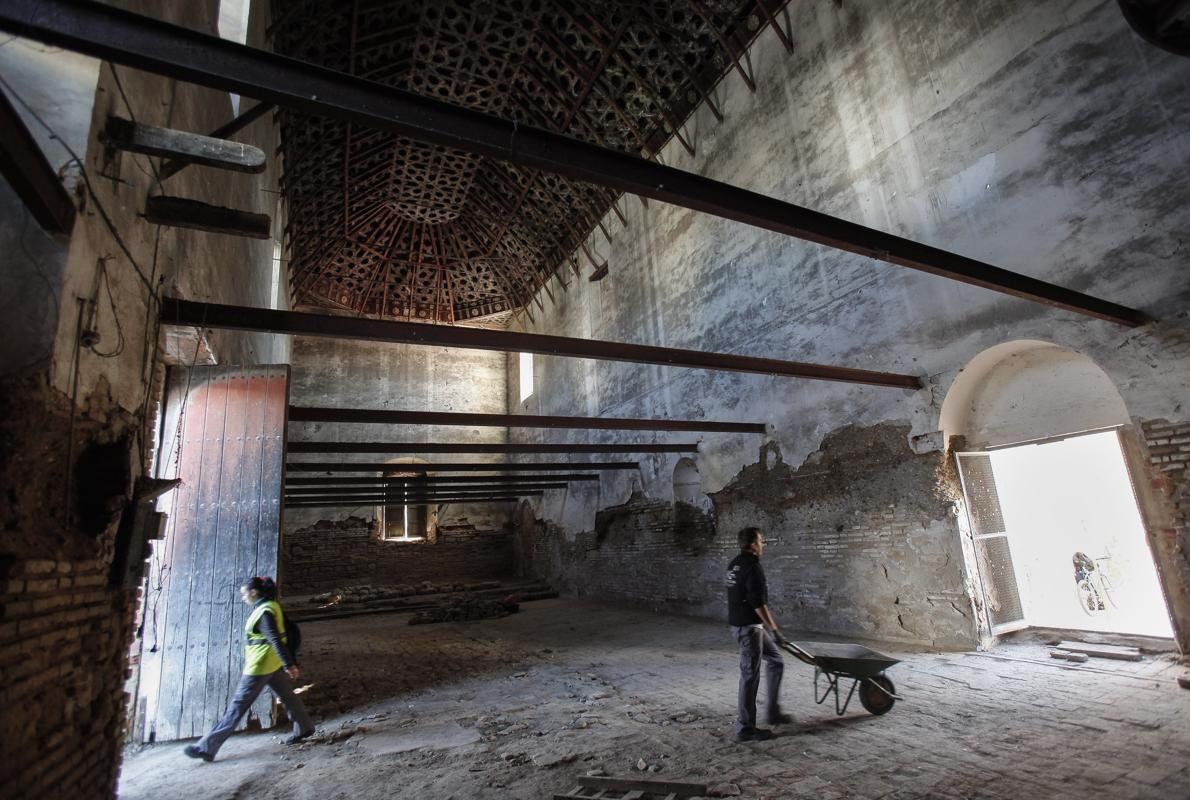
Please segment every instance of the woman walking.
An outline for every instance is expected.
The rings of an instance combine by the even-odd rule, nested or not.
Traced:
[[[276,599],[277,586],[269,577],[252,577],[240,587],[241,600],[253,608],[245,624],[245,658],[243,675],[225,715],[206,736],[183,750],[186,756],[211,762],[226,739],[230,736],[262,690],[268,686],[283,704],[294,725],[294,733],[285,740],[285,744],[294,744],[312,735],[315,728],[300,699],[295,695],[293,680],[299,677],[299,669],[288,647],[284,615]]]

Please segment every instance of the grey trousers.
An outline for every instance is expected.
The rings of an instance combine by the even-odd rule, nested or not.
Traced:
[[[737,733],[755,728],[757,719],[756,701],[760,679],[760,667],[762,659],[765,663],[767,707],[770,720],[780,713],[779,693],[784,667],[784,660],[771,635],[760,626],[732,626],[731,631],[739,646],[740,662],[740,674],[738,694],[738,710],[735,728]]]
[[[313,731],[315,726],[294,690],[294,684],[283,669],[266,675],[243,675],[225,715],[206,736],[199,740],[196,746],[199,750],[214,756],[248,711],[262,690],[268,686],[282,703],[293,723],[295,734]]]

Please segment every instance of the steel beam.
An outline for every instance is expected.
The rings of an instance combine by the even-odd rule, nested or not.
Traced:
[[[701,211],[850,252],[1128,326],[1137,326],[1152,320],[1146,313],[950,252],[600,146],[366,80],[94,2],[79,0],[6,0],[0,6],[0,29],[103,59],[301,111],[395,133]]]
[[[513,484],[489,483],[456,486],[416,485],[343,486],[330,485],[314,486],[285,486],[285,496],[295,497],[303,495],[332,494],[344,496],[356,494],[404,494],[433,492],[459,494],[471,494],[507,492],[539,493],[547,489],[565,489],[569,484],[562,482]]]
[[[553,443],[484,443],[480,444],[429,442],[302,442],[288,441],[287,452],[291,454],[322,453],[391,453],[398,454],[421,453],[484,454],[529,453],[535,454],[628,453],[697,453],[698,443],[663,444],[651,443],[626,444],[622,443],[606,444],[593,443],[577,444]]]
[[[362,494],[354,493],[341,493],[331,489],[315,495],[285,495],[287,501],[302,502],[312,502],[333,499],[354,499],[379,500],[383,502],[400,504],[409,501],[432,500],[442,498],[454,499],[469,498],[484,498],[492,496],[541,496],[544,492],[540,490],[531,491],[506,490],[464,493],[444,492],[421,492],[407,493],[382,491]]]
[[[169,298],[162,302],[160,316],[162,324],[338,338],[507,352],[528,352],[538,354],[760,374],[913,389],[922,387],[918,376],[731,354],[713,353],[654,346],[476,328],[233,306]]]
[[[384,478],[372,476],[346,477],[316,477],[290,476],[285,479],[285,486],[359,485],[366,486],[393,485],[423,485],[444,486],[458,484],[480,484],[487,483],[508,485],[510,488],[528,483],[566,484],[573,483],[596,482],[600,480],[600,476],[593,473],[560,473],[560,474],[492,476],[460,475],[424,476]]]
[[[76,218],[76,208],[69,194],[33,136],[5,94],[0,90],[0,172],[29,211],[40,227],[51,234],[69,236]]]
[[[479,503],[518,503],[521,498],[514,496],[499,496],[480,499],[462,500],[449,499],[403,503],[399,505],[418,506],[424,506],[441,505],[451,503],[457,504],[466,502]],[[352,507],[382,505],[391,505],[383,502],[359,502],[355,500],[337,500],[324,502],[295,504],[289,503],[283,505],[285,509],[344,507]]]
[[[397,471],[422,473],[435,472],[523,471],[540,470],[544,471],[584,469],[589,470],[632,470],[640,468],[638,462],[583,462],[488,463],[479,462],[461,463],[415,463],[411,464],[328,462],[291,462],[284,465],[288,472],[393,472]]]
[[[723,422],[688,420],[615,418],[451,412],[430,412],[377,409],[346,409],[290,406],[288,422],[322,422],[491,427],[666,431],[745,433],[767,433],[766,425],[762,423]]]

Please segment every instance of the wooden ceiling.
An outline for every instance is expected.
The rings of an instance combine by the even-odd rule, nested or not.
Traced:
[[[695,142],[680,128],[693,109],[704,101],[719,120],[723,118],[712,88],[729,70],[738,70],[747,86],[754,87],[744,50],[767,24],[774,27],[787,47],[791,45],[777,21],[785,0],[495,0],[359,0],[329,3],[324,0],[278,0],[270,33],[276,52],[417,93],[651,159],[674,136],[691,153]],[[447,148],[320,117],[282,110],[283,192],[287,201],[292,301],[378,317],[446,323],[501,324],[511,313],[528,308],[540,287],[559,269],[583,273],[576,254],[609,211],[620,215],[615,191]]]

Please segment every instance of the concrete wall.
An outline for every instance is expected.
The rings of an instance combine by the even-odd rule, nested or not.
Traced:
[[[122,574],[108,575],[118,550],[116,533],[137,477],[148,472],[160,380],[165,363],[189,363],[158,334],[153,294],[268,306],[274,279],[271,242],[155,227],[141,217],[147,195],[162,193],[271,214],[275,211],[276,167],[255,177],[192,167],[160,184],[154,173],[158,160],[124,153],[109,158],[97,137],[110,113],[143,122],[205,133],[230,120],[229,96],[13,41],[0,48],[4,77],[81,157],[86,180],[76,164],[63,172],[76,189],[80,214],[68,242],[50,242],[25,222],[6,185],[0,192],[5,221],[0,226],[0,283],[4,285],[0,338],[5,344],[0,382],[0,483],[6,500],[0,512],[0,779],[6,797],[111,797],[126,729],[126,674],[134,633],[135,596],[121,588]],[[198,358],[233,363],[269,362],[285,356],[270,337],[227,333],[209,337]],[[118,5],[214,33],[218,1],[161,3],[138,0]],[[96,301],[99,342],[93,349],[77,345],[79,299]],[[267,117],[243,132],[240,138],[274,153],[273,129]],[[47,144],[47,153],[55,167],[70,161],[60,149]],[[258,20],[251,41],[263,42]]]
[[[766,422],[786,468],[763,483],[748,479],[761,464],[757,436],[707,435],[696,460],[717,521],[716,543],[753,521],[767,526],[777,542],[765,554],[780,566],[776,614],[789,627],[930,642],[971,643],[977,637],[968,578],[958,564],[957,486],[941,447],[940,407],[957,375],[981,351],[1025,338],[1056,344],[1088,357],[1108,374],[1133,419],[1187,420],[1190,345],[1183,233],[1190,221],[1190,185],[1182,178],[1190,153],[1190,62],[1148,46],[1129,31],[1114,2],[1089,0],[1054,3],[994,0],[957,4],[941,0],[790,4],[797,51],[789,56],[768,30],[749,53],[759,87],[753,95],[731,74],[720,89],[728,119],[718,125],[704,109],[690,122],[698,156],[670,147],[663,158],[669,164],[1142,309],[1162,321],[1133,330],[653,202],[624,199],[627,229],[608,217],[614,241],[592,240],[611,272],[601,283],[575,282],[525,330],[914,373],[925,378],[927,389],[914,391],[538,357],[535,395],[511,410],[538,413],[722,419]],[[532,508],[536,528],[562,553],[596,529],[596,510],[627,501],[634,487],[653,499],[668,500],[676,457],[649,457],[639,475],[617,474],[581,494],[551,495]],[[821,485],[825,507],[802,487],[823,459],[849,486]],[[638,437],[574,433],[573,438],[633,440]],[[513,430],[515,439],[546,440],[547,434]],[[582,564],[613,556],[587,550]],[[708,600],[704,613],[721,616],[722,606]],[[709,548],[705,559],[718,565],[724,554]],[[708,565],[706,592],[719,593]],[[551,573],[565,577],[568,566],[555,562]],[[662,548],[666,561],[684,556]]]
[[[506,357],[501,353],[389,344],[299,336],[294,338],[291,404],[298,406],[487,413],[504,413],[506,405]],[[505,442],[506,429],[481,427],[413,426],[329,423],[290,423],[290,441],[401,442],[450,441],[477,443]],[[418,461],[425,462],[466,461],[500,462],[507,459],[497,455],[448,455],[420,453],[408,455],[292,455],[291,461]],[[480,528],[499,528],[510,519],[511,506],[443,506],[437,521],[446,525],[463,515]],[[313,525],[317,520],[340,520],[352,515],[373,518],[377,510],[372,506],[320,509],[290,509],[284,515],[285,530],[295,530]]]

